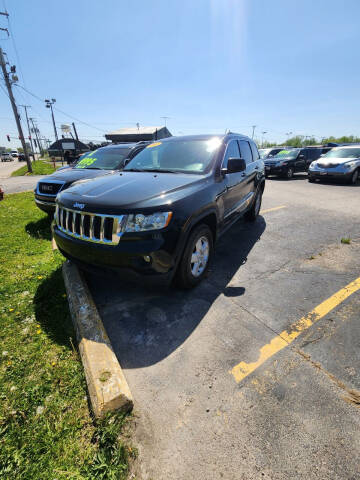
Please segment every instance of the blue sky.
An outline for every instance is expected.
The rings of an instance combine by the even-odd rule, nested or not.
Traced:
[[[228,129],[251,135],[251,125],[256,125],[255,136],[259,138],[266,131],[265,138],[282,142],[286,132],[317,136],[351,134],[359,135],[360,79],[359,47],[360,43],[360,0],[120,0],[84,0],[53,2],[46,0],[0,0],[0,11],[5,5],[10,15],[10,24],[20,60],[19,64],[12,40],[0,34],[0,44],[7,53],[11,63],[16,64],[21,84],[41,98],[57,98],[57,108],[97,128],[76,122],[80,138],[100,141],[105,132],[126,126],[163,124],[162,116],[169,116],[168,127],[173,134],[221,133]],[[14,86],[17,102],[32,105],[31,115],[37,119],[41,132],[52,140],[53,134],[49,112],[42,103]],[[17,134],[8,99],[0,88],[0,145],[17,146],[19,142],[8,143],[5,138],[6,133]],[[56,124],[69,123],[71,119],[56,111]],[[6,17],[0,17],[0,26],[7,27]]]

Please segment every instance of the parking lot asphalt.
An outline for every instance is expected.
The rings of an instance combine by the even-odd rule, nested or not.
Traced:
[[[359,455],[360,447],[360,323],[360,285],[352,283],[360,277],[360,185],[308,184],[305,175],[297,175],[293,181],[273,179],[267,180],[261,215],[253,225],[239,220],[219,241],[210,277],[193,291],[148,289],[119,280],[88,276],[89,285],[134,397],[137,422],[136,437],[140,452],[139,479],[290,479],[360,479]],[[331,309],[313,310],[330,297]],[[266,347],[281,342],[284,337],[288,342],[279,349]],[[244,376],[244,365],[253,365],[254,369]],[[349,245],[340,243],[342,237],[352,239]],[[270,354],[264,359],[264,350]]]

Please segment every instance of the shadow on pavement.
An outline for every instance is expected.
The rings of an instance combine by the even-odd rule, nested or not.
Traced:
[[[308,177],[307,173],[295,173],[292,179],[288,179],[284,177],[276,176],[271,176],[267,177],[267,180],[274,180],[279,181],[290,182],[296,180],[307,180],[308,178]]]
[[[113,346],[123,368],[137,368],[152,365],[167,357],[185,341],[198,326],[214,303],[222,295],[226,297],[235,297],[245,294],[244,286],[228,286],[229,282],[241,266],[246,263],[248,255],[266,228],[266,223],[263,217],[259,217],[256,222],[251,224],[241,220],[231,227],[217,243],[216,251],[209,278],[204,280],[199,286],[190,291],[182,291],[173,287],[166,290],[154,287],[150,290],[139,285],[128,285],[122,280],[85,273],[88,283]]]

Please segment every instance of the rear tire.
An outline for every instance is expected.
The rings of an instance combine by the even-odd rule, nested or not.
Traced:
[[[182,288],[187,289],[191,289],[200,283],[208,273],[209,268],[213,255],[214,250],[213,243],[213,236],[210,229],[207,225],[203,224],[195,228],[190,234],[177,270],[176,277],[177,284]]]
[[[262,200],[262,193],[263,193],[261,189],[259,189],[253,202],[253,204],[249,211],[245,212],[244,218],[248,221],[254,222],[258,216],[260,211]]]

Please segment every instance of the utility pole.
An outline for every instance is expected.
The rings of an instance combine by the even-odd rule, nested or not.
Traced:
[[[5,82],[8,92],[9,97],[12,107],[17,127],[19,136],[22,146],[26,162],[27,162],[28,171],[32,174],[32,168],[30,158],[29,158],[26,146],[19,115],[17,109],[17,108],[13,94],[11,84],[7,70],[5,61],[2,49],[0,47],[0,62]],[[13,67],[11,68],[15,71]]]
[[[253,125],[252,128],[252,139],[254,139],[254,134],[256,126],[257,125]]]
[[[32,140],[31,131],[29,123],[29,120],[27,112],[27,108],[31,108],[30,106],[26,105],[18,105],[23,107],[25,111],[26,118],[28,130],[29,139],[31,147],[31,150],[34,154],[34,150]]]
[[[51,110],[52,119],[55,136],[56,141],[58,141],[57,129],[56,128],[53,111],[53,105],[56,101],[56,99],[52,98],[51,100],[47,99],[45,99],[46,108],[50,108]]]
[[[30,118],[31,124],[32,122],[33,130],[33,131],[36,137],[37,142],[40,154],[41,156],[42,154],[42,148],[41,144],[39,140],[38,133],[38,129],[34,124],[34,119],[32,118]]]
[[[79,141],[78,135],[77,132],[75,125],[75,124],[76,123],[72,122],[73,129],[75,134],[76,140]]]

